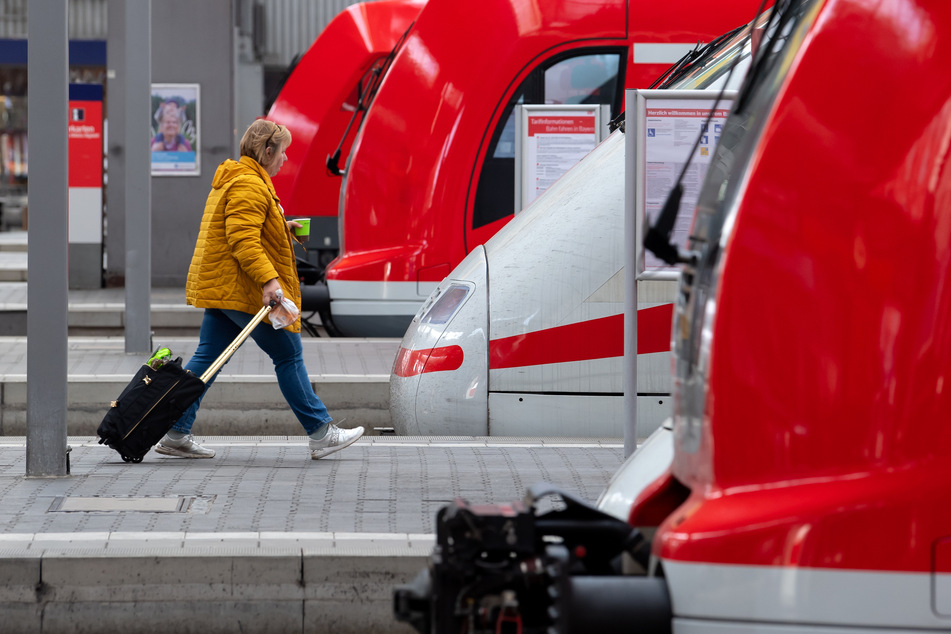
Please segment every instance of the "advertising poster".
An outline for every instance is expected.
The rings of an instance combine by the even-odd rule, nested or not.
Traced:
[[[198,129],[200,97],[198,84],[152,84],[151,96],[151,172],[153,176],[200,175],[199,154],[200,137]]]

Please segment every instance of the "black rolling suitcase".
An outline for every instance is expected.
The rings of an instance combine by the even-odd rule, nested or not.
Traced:
[[[200,378],[182,367],[181,358],[171,359],[156,369],[147,364],[143,365],[111,406],[98,427],[99,444],[105,444],[118,452],[125,462],[140,463],[146,453],[166,434],[182,415],[204,392],[207,383],[230,358],[272,308],[264,306]]]

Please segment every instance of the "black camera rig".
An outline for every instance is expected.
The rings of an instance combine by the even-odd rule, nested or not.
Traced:
[[[665,582],[661,577],[624,575],[622,561],[626,556],[648,569],[649,545],[638,530],[543,482],[530,488],[524,501],[501,505],[472,505],[460,499],[437,513],[437,540],[429,565],[409,584],[394,589],[394,613],[397,620],[412,624],[421,634],[460,632],[470,634],[600,632],[630,632],[633,624],[642,632],[670,632],[671,612]],[[541,509],[543,499],[550,502],[548,509]]]

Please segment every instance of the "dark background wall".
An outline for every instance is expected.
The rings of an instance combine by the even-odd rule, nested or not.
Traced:
[[[203,205],[214,170],[221,161],[236,154],[238,140],[248,124],[261,114],[296,56],[302,55],[328,22],[354,0],[151,0],[151,83],[198,83],[201,93],[199,176],[151,177],[151,282],[153,287],[180,287],[184,282]],[[102,84],[108,161],[105,169],[102,267],[91,264],[88,276],[94,286],[99,278],[107,286],[117,287],[125,285],[125,153],[123,92],[126,78],[124,47],[142,46],[143,42],[123,42],[126,0],[69,0],[70,83]],[[25,138],[27,99],[27,0],[0,0],[0,131]],[[0,164],[0,230],[25,228],[27,201],[26,160],[13,163],[13,173]]]
[[[152,287],[174,287],[183,285],[194,246],[205,201],[215,169],[224,159],[235,156],[237,143],[246,126],[260,113],[262,85],[252,85],[260,75],[238,69],[237,38],[232,0],[163,0],[152,3],[152,50],[151,83],[196,83],[200,85],[199,146],[200,175],[194,176],[156,176],[151,179]],[[109,182],[106,188],[105,282],[107,286],[122,286],[124,282],[125,256],[125,229],[122,188],[124,142],[121,137],[123,110],[119,89],[126,73],[118,46],[111,46],[108,54],[109,122]],[[123,13],[124,0],[109,0],[109,41],[121,38],[123,21],[116,18]]]

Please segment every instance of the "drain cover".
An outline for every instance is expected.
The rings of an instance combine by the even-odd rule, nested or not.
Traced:
[[[62,497],[55,497],[49,512],[155,512],[176,513],[187,512],[195,496],[156,497]]]

